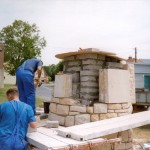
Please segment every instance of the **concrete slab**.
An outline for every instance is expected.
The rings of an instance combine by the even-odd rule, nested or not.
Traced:
[[[128,70],[114,69],[100,69],[99,74],[99,101],[105,103],[120,103],[129,102],[131,101],[130,90],[130,83],[129,72]]]

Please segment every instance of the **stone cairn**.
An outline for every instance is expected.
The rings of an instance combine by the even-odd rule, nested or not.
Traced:
[[[64,57],[64,74],[60,75],[56,75],[55,79],[54,90],[54,97],[50,103],[50,108],[49,119],[59,121],[59,124],[67,127],[86,123],[95,121],[117,117],[125,115],[132,113],[132,103],[135,99],[134,82],[134,69],[133,65],[123,65],[120,58],[116,56],[105,53],[101,53],[94,49],[84,49],[88,53],[81,52],[73,54],[70,56]],[[115,144],[115,149],[118,150],[128,150],[132,149],[132,131],[130,130],[125,131],[106,136],[104,137],[110,139],[120,137],[122,138],[122,142],[119,144]],[[110,85],[115,84],[115,77],[120,71],[125,71],[120,76],[124,76],[125,80],[123,83],[128,80],[128,86],[122,87],[124,89],[119,89],[120,91],[117,91],[118,95],[115,95],[115,99],[111,99],[113,96],[113,91],[111,94],[111,87]],[[110,150],[114,148],[111,144],[106,144],[104,147],[105,150]],[[122,82],[122,78],[119,80],[119,74],[117,79],[120,84],[118,84],[118,89]],[[113,78],[111,82],[107,79],[114,75],[114,80]],[[121,91],[125,90],[125,96]],[[109,68],[111,71],[109,74]],[[117,71],[115,74],[115,70]]]

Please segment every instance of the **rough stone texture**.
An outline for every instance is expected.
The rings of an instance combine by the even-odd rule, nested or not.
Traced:
[[[90,59],[85,59],[87,60],[83,60],[82,63],[83,65],[88,64],[92,65],[96,65],[97,61],[96,63],[96,60]]]
[[[123,67],[124,69],[123,64],[114,62],[107,62],[106,64],[107,68],[121,69],[123,69]]]
[[[128,113],[118,113],[118,115],[117,113],[118,117],[130,114]]]
[[[132,103],[136,103],[135,89],[135,77],[134,64],[126,64],[125,66],[124,64],[124,69],[128,70],[129,71],[130,85],[130,91],[131,101]]]
[[[74,111],[84,113],[86,112],[86,106],[70,106],[70,111]]]
[[[55,113],[57,113],[57,104],[55,103],[50,103],[49,110],[50,108],[50,112]]]
[[[80,114],[80,112],[69,112],[69,116],[72,116]]]
[[[70,106],[78,104],[78,101],[75,100],[70,98],[63,98],[59,100],[59,104],[66,105],[70,105]]]
[[[127,109],[122,109],[118,110],[115,110],[116,113],[128,113],[129,110]]]
[[[102,68],[102,66],[98,65],[83,65],[83,70],[98,70]]]
[[[72,90],[72,95],[74,99],[78,99],[79,98],[80,88],[80,83],[73,83],[72,87],[73,85]]]
[[[113,109],[111,110],[116,109],[114,110],[122,109],[122,108],[121,104],[108,104],[108,109]]]
[[[65,124],[65,117],[60,116],[52,113],[50,113],[48,117],[50,119],[48,120],[54,121],[58,121],[60,123],[58,124],[64,126]]]
[[[82,81],[80,82],[92,81],[96,81],[96,77],[92,76],[81,76],[80,80]]]
[[[59,105],[58,103],[57,108],[57,113],[58,115],[67,116],[69,113],[69,106],[63,105]]]
[[[80,92],[83,93],[94,93],[98,94],[98,89],[96,88],[89,88],[83,87],[85,88],[81,88]]]
[[[94,106],[94,113],[107,113],[107,104],[97,103],[95,103]]]
[[[68,66],[78,66],[82,63],[79,61],[70,61],[69,63],[68,61]]]
[[[108,113],[106,114],[100,114],[100,120],[104,120],[105,119],[117,117],[117,113]]]
[[[87,70],[83,70],[85,71],[80,71],[80,76],[99,76],[98,71],[94,70],[96,71],[91,70],[93,71],[89,70],[90,71]]]
[[[98,121],[99,119],[99,114],[92,114],[91,117],[91,122]]]
[[[90,100],[97,100],[98,99],[98,95],[97,94],[91,95],[87,93],[80,93],[80,97],[81,99]]]
[[[62,74],[64,75],[57,75],[55,76],[54,91],[54,97],[60,97],[62,98],[67,97],[71,97],[72,95],[72,75],[66,74]]]
[[[51,101],[51,103],[58,103],[59,105],[59,100],[61,99],[57,98],[53,98]]]
[[[81,67],[79,66],[77,67],[70,67],[65,70],[68,72],[76,72],[81,71]]]
[[[79,83],[80,81],[80,76],[79,72],[76,72],[72,74],[72,82],[75,83]]]
[[[108,110],[108,113],[112,113],[116,111],[114,110]]]
[[[65,125],[66,127],[73,126],[74,126],[75,122],[75,117],[73,116],[67,116],[65,121]]]
[[[86,113],[93,114],[94,112],[94,108],[89,106],[88,106],[86,110],[88,112]]]
[[[98,87],[98,83],[97,82],[93,82],[89,81],[87,82],[81,82],[81,87]]]
[[[99,100],[100,102],[109,103],[120,103],[129,102],[131,100],[130,95],[130,90],[129,92],[130,87],[129,78],[129,72],[128,70],[114,69],[100,69],[99,74]]]
[[[99,55],[97,56],[98,60],[106,61],[105,60],[105,56],[103,55]]]
[[[75,125],[82,124],[90,122],[90,115],[88,114],[83,114],[79,115],[76,115],[75,118]]]

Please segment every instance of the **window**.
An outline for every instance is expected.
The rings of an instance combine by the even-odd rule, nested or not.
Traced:
[[[150,89],[150,76],[146,75],[144,77],[144,88],[146,89]]]

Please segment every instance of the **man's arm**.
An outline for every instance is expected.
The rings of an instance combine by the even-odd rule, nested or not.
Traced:
[[[36,128],[38,123],[40,122],[40,119],[37,115],[36,120],[36,122],[30,122],[29,124],[31,128]]]

